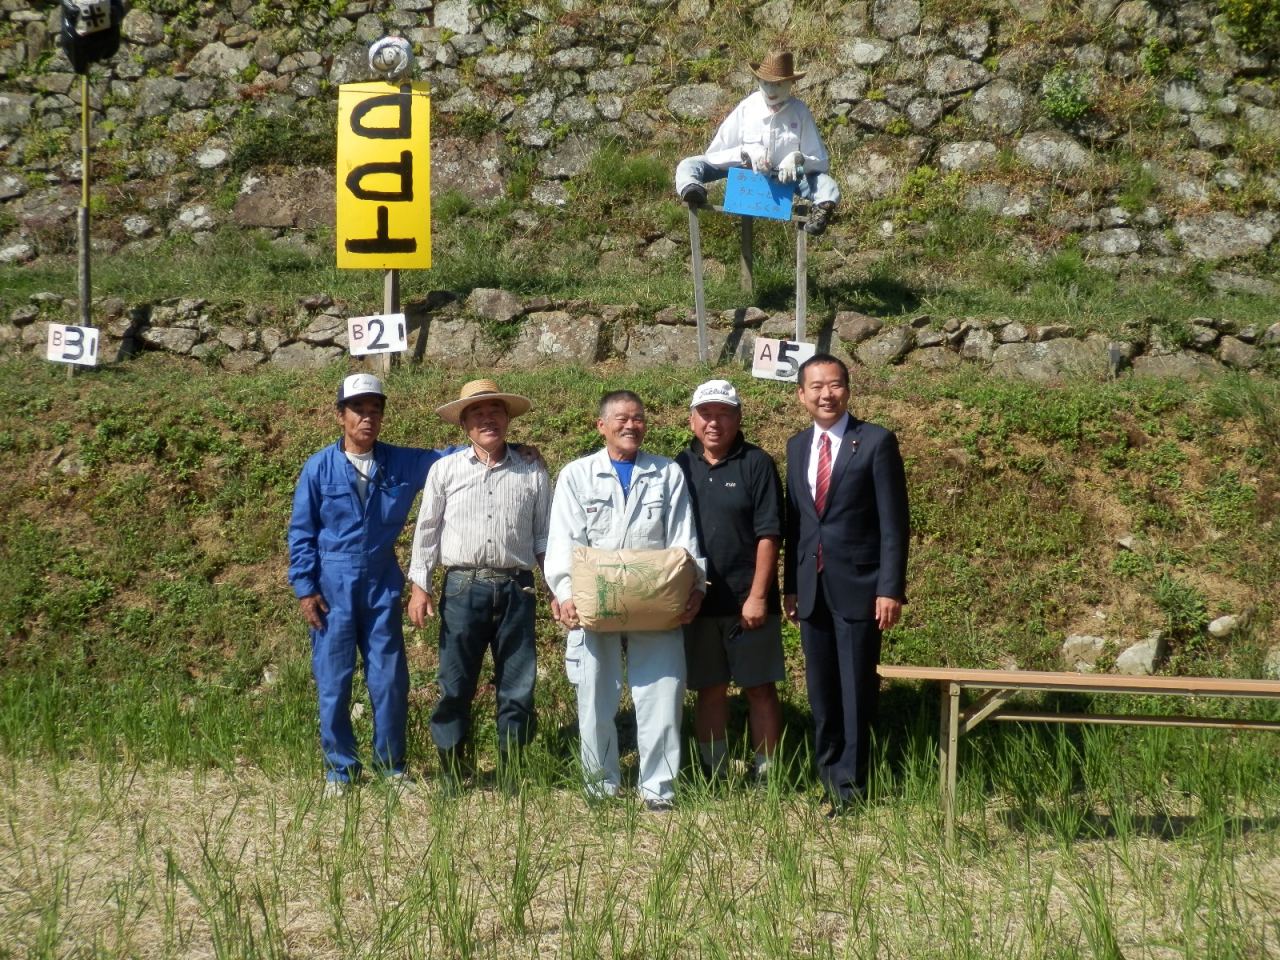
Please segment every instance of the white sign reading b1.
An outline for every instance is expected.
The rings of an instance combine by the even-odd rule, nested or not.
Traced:
[[[752,373],[755,378],[797,382],[799,365],[816,354],[816,345],[811,343],[757,337],[755,341]]]
[[[99,331],[97,328],[50,323],[48,331],[47,348],[47,359],[51,361],[96,367],[98,358]]]
[[[349,353],[353,356],[401,352],[408,349],[406,319],[405,313],[399,313],[364,317],[348,318]]]

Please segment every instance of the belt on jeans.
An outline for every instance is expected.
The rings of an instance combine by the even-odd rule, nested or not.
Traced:
[[[476,579],[494,580],[509,579],[514,579],[520,574],[526,571],[522,568],[467,567],[456,566],[447,568],[446,574],[458,573]]]

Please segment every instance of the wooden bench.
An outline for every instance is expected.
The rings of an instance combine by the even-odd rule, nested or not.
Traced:
[[[1005,704],[1020,691],[1040,691],[1103,694],[1170,695],[1192,697],[1241,698],[1280,700],[1280,681],[1146,676],[1138,677],[1033,671],[904,666],[883,664],[877,669],[884,679],[931,680],[941,683],[942,695],[939,747],[940,781],[940,801],[944,812],[947,849],[954,847],[955,796],[959,739],[987,720],[1058,723],[1280,731],[1280,721],[1234,719],[1193,716],[1152,716],[1054,712],[1050,713],[1005,709]],[[987,691],[966,707],[962,702],[962,692],[967,689]]]

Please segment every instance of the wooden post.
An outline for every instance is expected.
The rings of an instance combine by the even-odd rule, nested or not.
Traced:
[[[959,713],[961,688],[958,683],[952,682],[944,685],[942,731],[944,742],[943,768],[940,772],[940,787],[944,812],[944,833],[947,853],[954,853],[956,787],[959,741]]]
[[[705,304],[703,265],[700,241],[700,228],[698,210],[694,205],[688,205],[688,213],[693,271],[696,319],[697,323],[699,359],[701,363],[709,363],[709,350]]]
[[[807,342],[807,235],[802,224],[798,224],[796,246],[796,342]]]
[[[400,284],[399,271],[395,269],[389,269],[385,272],[384,281],[384,291],[383,314],[389,314],[400,313]],[[384,374],[390,371],[391,365],[391,354],[387,353],[373,355],[372,366],[375,372]]]
[[[754,218],[743,215],[741,219],[741,250],[740,273],[740,285],[743,292],[749,294],[753,293],[753,250]]]

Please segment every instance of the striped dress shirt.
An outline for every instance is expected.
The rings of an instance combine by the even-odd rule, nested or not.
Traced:
[[[546,549],[551,499],[551,482],[547,471],[536,463],[527,463],[508,446],[502,461],[490,468],[476,456],[474,447],[438,461],[427,476],[415,532],[409,576],[411,581],[430,593],[432,575],[437,566],[484,567],[533,569]]]

